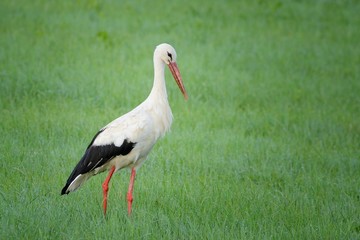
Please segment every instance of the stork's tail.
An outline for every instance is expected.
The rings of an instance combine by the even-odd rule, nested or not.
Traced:
[[[85,182],[86,182],[91,175],[88,173],[84,173],[86,174],[79,174],[76,178],[72,180],[71,176],[63,188],[61,192],[61,195],[67,194],[71,192],[76,190],[78,188]]]

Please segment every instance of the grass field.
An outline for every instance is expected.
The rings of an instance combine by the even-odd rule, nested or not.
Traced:
[[[360,239],[360,3],[356,1],[196,1],[167,2],[157,1],[4,1],[0,2],[0,225],[0,239],[293,239]],[[98,129],[139,104],[150,92],[153,76],[152,56],[155,46],[163,42],[171,43],[178,52],[178,64],[190,98],[186,103],[167,70],[167,88],[175,120],[170,133],[155,146],[148,159],[138,173],[134,193],[133,215],[128,218],[125,198],[130,175],[128,170],[123,170],[113,178],[110,187],[107,219],[102,216],[102,183],[107,174],[102,174],[91,179],[78,191],[67,196],[60,196],[61,188],[91,139]]]

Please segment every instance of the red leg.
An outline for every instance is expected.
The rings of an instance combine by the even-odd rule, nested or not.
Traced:
[[[137,171],[133,168],[132,167],[130,180],[128,192],[127,194],[128,206],[128,214],[130,217],[132,204],[133,199],[132,192],[133,194],[134,183],[136,172]]]
[[[115,170],[115,166],[113,166],[110,170],[108,175],[103,184],[102,183],[103,193],[103,203],[104,215],[106,215],[107,204],[108,188],[109,190],[108,185],[108,184]]]

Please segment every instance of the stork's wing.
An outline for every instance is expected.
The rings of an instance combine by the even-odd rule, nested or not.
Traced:
[[[126,155],[130,153],[137,143],[152,142],[156,140],[149,131],[153,128],[149,127],[152,123],[151,117],[147,112],[142,110],[142,105],[140,105],[130,112],[114,120],[98,132],[91,141],[83,156],[70,175],[64,188],[62,189],[61,194],[66,194],[78,188],[90,175],[86,174],[105,164],[115,157],[121,155]],[[148,145],[153,146],[153,143]]]
[[[114,143],[110,144],[102,145],[95,145],[93,144],[95,140],[105,129],[103,129],[97,133],[89,145],[80,161],[78,163],[70,175],[68,179],[66,184],[62,190],[61,194],[65,194],[69,193],[68,188],[73,181],[81,174],[84,174],[90,172],[99,167],[103,165],[115,157],[121,155],[125,155],[129,154],[134,147],[136,143],[132,142],[125,138],[120,146],[116,146]]]

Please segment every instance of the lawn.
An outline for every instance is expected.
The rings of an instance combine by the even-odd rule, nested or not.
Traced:
[[[360,3],[356,1],[281,1],[171,1],[18,1],[2,0],[0,6],[0,239],[293,239],[360,239]],[[169,99],[174,115],[172,131],[155,146],[136,178],[132,217],[127,216],[126,194],[130,170],[123,170],[114,176],[110,186],[107,218],[102,215],[102,184],[106,173],[93,177],[79,191],[60,197],[60,192],[67,178],[96,132],[107,123],[130,110],[146,98],[151,89],[153,77],[152,55],[155,45],[167,41],[177,49],[178,63],[190,99],[186,102],[167,70],[166,76]]]

